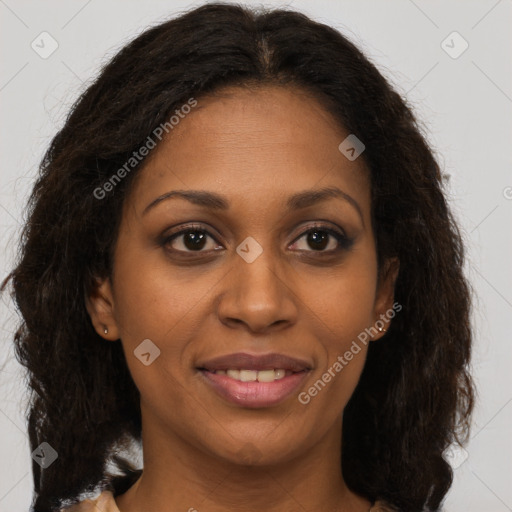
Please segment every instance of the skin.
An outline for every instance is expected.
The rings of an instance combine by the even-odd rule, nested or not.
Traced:
[[[198,104],[153,151],[126,198],[119,235],[115,248],[113,276],[99,281],[97,291],[87,299],[87,308],[97,332],[107,340],[121,340],[132,376],[141,394],[144,473],[134,486],[115,500],[121,512],[181,510],[219,512],[323,510],[367,512],[371,503],[347,489],[341,473],[341,434],[343,410],[356,386],[365,363],[366,346],[305,406],[298,401],[297,394],[310,388],[366,328],[372,326],[393,304],[393,292],[398,266],[396,261],[388,261],[379,276],[371,219],[370,182],[363,158],[349,161],[337,148],[348,134],[313,97],[298,88],[267,86],[251,90],[233,87],[197,100]],[[301,388],[277,406],[249,409],[226,402],[207,386],[196,368],[198,361],[239,351],[278,352],[308,360],[313,368]],[[143,213],[154,199],[176,189],[209,191],[224,195],[231,205],[226,211],[208,209],[179,198],[165,200]],[[293,193],[330,186],[339,188],[359,204],[361,215],[349,201],[331,197],[301,210],[286,212],[285,202]],[[316,222],[343,232],[354,241],[349,248],[341,248],[333,236],[321,248],[308,241],[307,231]],[[190,221],[211,233],[198,253],[183,235],[165,244],[161,239],[182,229]],[[146,367],[132,353],[144,339],[150,339],[162,353]],[[250,235],[264,250],[251,264],[237,254],[236,247]],[[378,333],[372,343],[386,333]]]

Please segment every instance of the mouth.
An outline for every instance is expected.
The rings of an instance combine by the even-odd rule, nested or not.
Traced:
[[[284,378],[298,372],[292,372],[291,370],[281,369],[252,370],[248,369],[235,369],[209,371],[211,370],[200,369],[218,375],[225,375],[230,378],[240,382],[273,382]]]
[[[248,408],[263,408],[277,405],[285,400],[304,380],[313,367],[306,361],[279,354],[253,355],[245,353],[237,353],[201,362],[196,368],[204,378],[204,382],[218,395],[232,404]]]

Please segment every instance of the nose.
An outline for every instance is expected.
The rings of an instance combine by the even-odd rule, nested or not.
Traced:
[[[287,266],[285,261],[278,261],[278,257],[272,250],[263,250],[255,260],[245,259],[236,252],[233,256],[233,266],[223,282],[218,304],[218,315],[221,322],[232,328],[238,328],[242,327],[254,333],[263,333],[288,327],[297,321],[298,311],[298,298],[294,290],[294,277],[295,271]]]

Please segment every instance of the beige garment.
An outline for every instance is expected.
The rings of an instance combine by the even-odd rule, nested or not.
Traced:
[[[375,503],[371,508],[369,512],[395,512],[398,510],[397,509],[386,504],[385,502],[379,500],[375,502]]]
[[[114,496],[111,491],[105,490],[97,498],[85,500],[75,505],[61,509],[61,512],[120,512],[115,502]]]
[[[60,510],[63,512],[120,512],[115,502],[115,500],[111,491],[103,491],[95,500],[88,499],[83,501],[76,505]],[[371,507],[370,512],[392,512],[392,509],[385,506],[384,502],[378,501]]]

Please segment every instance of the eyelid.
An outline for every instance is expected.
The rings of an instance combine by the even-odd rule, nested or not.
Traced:
[[[193,223],[193,222],[178,226],[176,231],[166,234],[162,236],[162,244],[165,245],[171,241],[188,232],[199,231],[205,233],[209,237],[213,239],[217,244],[220,244],[216,236],[211,233],[211,227],[207,227],[198,223]],[[200,253],[209,251],[175,251],[178,252],[196,252]]]
[[[199,221],[197,222],[192,221],[188,223],[178,225],[177,227],[171,228],[171,232],[167,233],[169,229],[164,232],[163,238],[168,239],[174,236],[190,231],[201,231],[206,233],[210,236],[215,239],[215,236],[210,232],[216,232],[216,230],[212,227]]]
[[[316,251],[312,250],[302,250],[299,252],[314,253],[319,255],[323,254],[327,255],[350,249],[354,242],[354,238],[349,237],[344,230],[338,227],[332,227],[330,221],[316,221],[311,225],[307,225],[295,239],[292,243],[293,244],[297,243],[302,238],[310,232],[316,230],[324,232],[335,238],[339,247],[329,250]]]
[[[301,232],[295,240],[301,237],[305,234],[312,230],[316,229],[321,230],[327,232],[331,234],[335,234],[343,237],[348,238],[344,230],[336,226],[332,226],[332,223],[328,221],[314,221],[313,224],[307,225],[301,227]]]

